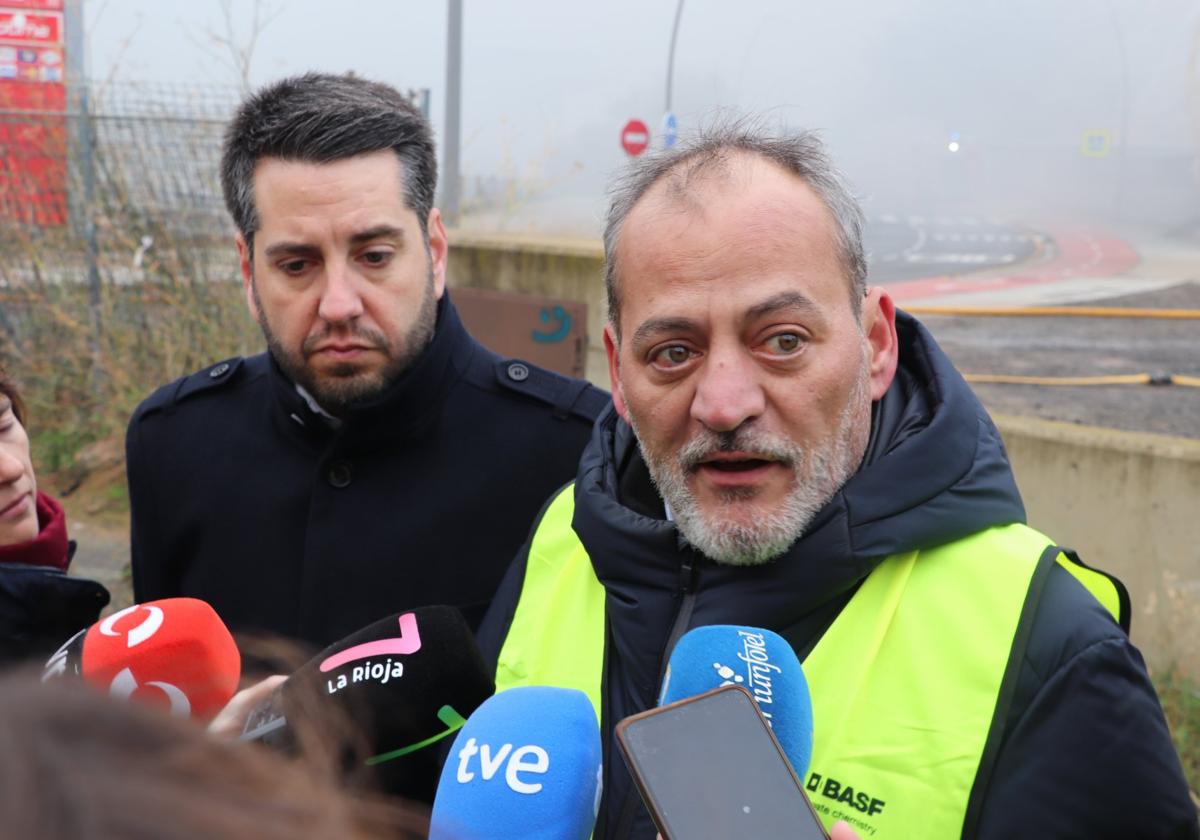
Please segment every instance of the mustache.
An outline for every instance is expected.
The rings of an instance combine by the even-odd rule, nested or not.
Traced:
[[[791,468],[802,455],[800,448],[790,439],[759,430],[751,426],[741,426],[736,429],[724,432],[717,432],[707,429],[701,431],[681,448],[678,458],[681,466],[686,472],[694,472],[705,461],[715,454],[736,451],[750,453],[759,458],[774,461]]]
[[[376,350],[380,351],[385,355],[390,357],[391,353],[387,338],[381,331],[353,324],[349,326],[340,326],[335,329],[328,325],[320,332],[311,334],[304,339],[301,348],[302,353],[306,358],[316,351],[317,346],[335,336],[340,339],[347,339],[351,338]]]

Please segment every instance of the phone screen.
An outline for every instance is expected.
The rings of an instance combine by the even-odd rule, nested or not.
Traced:
[[[730,686],[624,720],[618,728],[619,742],[648,807],[667,840],[696,840],[762,837],[826,840],[827,834],[752,699],[744,690]]]

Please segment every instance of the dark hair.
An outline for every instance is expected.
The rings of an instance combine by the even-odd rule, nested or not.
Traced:
[[[727,167],[732,154],[743,153],[760,157],[801,178],[826,206],[832,216],[840,257],[849,285],[852,310],[859,317],[866,288],[867,266],[862,239],[864,219],[860,206],[842,177],[833,165],[817,135],[809,131],[771,133],[743,120],[733,120],[702,129],[677,147],[654,152],[635,160],[612,187],[604,234],[605,278],[609,321],[619,336],[619,297],[616,248],[623,224],[631,210],[649,189],[663,178],[672,177],[674,192],[683,197],[693,184],[710,172],[721,172]]]
[[[405,95],[391,86],[350,75],[309,73],[280,80],[258,91],[243,102],[225,132],[221,168],[221,181],[226,206],[252,254],[254,234],[260,225],[254,203],[253,174],[259,160],[268,157],[321,164],[388,149],[393,150],[401,163],[405,204],[416,213],[424,239],[428,240],[427,219],[432,206],[437,182],[436,152],[429,122]]]
[[[6,836],[48,838],[174,838],[211,837],[234,838],[404,838],[424,836],[428,821],[400,803],[339,791],[329,775],[305,760],[288,761],[256,745],[215,740],[193,721],[134,704],[118,702],[85,685],[60,681],[41,684],[36,675],[19,669],[0,677],[0,807]]]
[[[8,397],[12,404],[12,409],[18,421],[24,426],[25,424],[25,408],[24,403],[20,396],[17,386],[14,380],[7,374],[3,368],[0,368],[0,395]]]

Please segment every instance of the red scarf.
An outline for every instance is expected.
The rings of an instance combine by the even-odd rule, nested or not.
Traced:
[[[36,508],[40,532],[33,540],[6,546],[0,546],[0,564],[23,564],[50,567],[66,572],[68,564],[68,540],[64,510],[55,499],[39,491],[36,496]]]

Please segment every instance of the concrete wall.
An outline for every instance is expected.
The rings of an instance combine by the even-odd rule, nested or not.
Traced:
[[[1030,524],[1079,552],[1086,563],[1118,575],[1129,589],[1134,610],[1132,636],[1154,668],[1176,664],[1200,679],[1200,441],[1092,428],[1019,417],[998,417],[998,421],[1027,507]],[[601,335],[605,319],[601,246],[593,240],[563,241],[505,235],[477,235],[453,232],[449,275],[451,284],[582,301],[588,305],[587,378],[607,390],[609,383]]]
[[[603,250],[598,240],[551,239],[507,234],[479,234],[455,231],[450,234],[451,248],[448,271],[448,282],[451,287],[462,286],[565,299],[586,303],[588,308],[586,378],[607,390],[609,381],[601,334],[607,317],[603,278]]]

